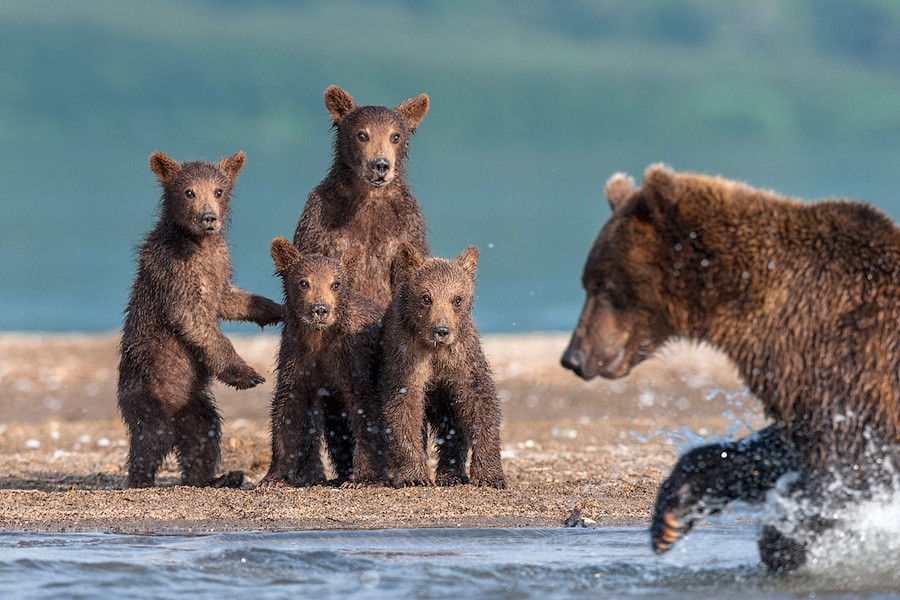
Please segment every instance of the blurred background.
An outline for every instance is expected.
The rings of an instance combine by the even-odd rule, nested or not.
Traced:
[[[230,235],[236,284],[254,292],[281,298],[267,245],[274,236],[291,236],[309,190],[322,179],[331,161],[332,132],[321,94],[330,83],[342,86],[361,104],[394,104],[425,91],[431,96],[431,108],[412,141],[408,175],[426,216],[433,252],[452,257],[472,243],[481,249],[476,317],[483,332],[565,330],[574,326],[584,296],[578,280],[586,253],[609,211],[601,191],[607,177],[618,170],[640,176],[647,164],[663,160],[675,168],[722,175],[800,198],[843,196],[872,202],[900,220],[900,4],[892,0],[755,0],[749,3],[714,0],[435,1],[145,0],[141,2],[5,0],[0,4],[0,330],[111,331],[119,328],[134,270],[134,249],[154,221],[160,192],[146,159],[158,149],[181,161],[192,158],[215,160],[243,148],[249,159],[237,182]]]

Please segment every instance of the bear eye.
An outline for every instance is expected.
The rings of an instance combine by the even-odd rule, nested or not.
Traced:
[[[195,192],[191,189],[187,189],[184,193],[185,197],[192,199],[195,197]]]
[[[331,284],[331,290],[336,291],[340,288],[341,285],[340,282],[336,281]]]
[[[423,294],[421,299],[423,304],[427,306],[431,305],[432,301],[431,297],[427,294]]]
[[[362,142],[366,142],[369,141],[369,135],[365,132],[363,131],[359,131],[356,136],[358,140]]]
[[[456,307],[460,307],[462,303],[462,299],[460,296],[456,296],[453,301],[453,305]]]
[[[304,289],[304,290],[309,288],[309,284],[308,280],[304,279],[300,279],[299,285],[300,289]]]
[[[221,189],[216,189],[214,193],[214,196],[217,198],[221,198],[223,194],[223,190]]]
[[[400,140],[400,135],[399,133],[396,133],[392,134],[390,139],[392,143],[397,144]]]

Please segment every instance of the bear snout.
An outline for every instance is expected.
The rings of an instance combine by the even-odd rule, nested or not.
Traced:
[[[320,321],[325,319],[329,316],[330,312],[330,306],[325,303],[317,303],[311,306],[311,312],[314,317]]]
[[[564,352],[561,358],[561,365],[565,368],[573,371],[580,377],[585,378],[584,371],[585,357],[584,353],[580,350],[569,347]]]
[[[200,217],[201,222],[205,229],[214,229],[218,221],[218,215],[214,211],[208,210],[202,213]]]
[[[387,158],[379,157],[371,161],[370,165],[369,165],[372,172],[372,178],[369,182],[379,185],[389,182],[386,179],[391,170],[391,163]]]
[[[433,328],[433,335],[434,339],[438,342],[446,342],[451,333],[450,327],[443,325],[438,325]]]

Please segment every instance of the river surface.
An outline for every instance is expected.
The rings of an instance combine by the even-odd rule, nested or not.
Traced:
[[[643,527],[568,529],[425,529],[362,531],[311,531],[280,533],[217,533],[201,535],[39,534],[12,532],[0,533],[0,598],[173,598],[479,598],[534,599],[571,598],[842,598],[847,597],[900,598],[896,561],[860,570],[850,563],[777,576],[767,573],[758,563],[754,524],[719,524],[698,529],[667,555],[658,558],[650,551],[647,533]]]

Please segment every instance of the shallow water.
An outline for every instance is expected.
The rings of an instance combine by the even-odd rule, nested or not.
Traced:
[[[431,598],[450,597],[523,599],[532,598],[690,598],[707,597],[752,598],[839,597],[900,598],[895,561],[881,572],[855,576],[853,566],[829,567],[826,572],[806,571],[783,576],[770,575],[759,565],[755,544],[755,525],[725,525],[701,527],[667,555],[659,558],[651,553],[646,529],[638,527],[581,529],[426,529],[363,531],[312,531],[281,533],[218,533],[202,535],[33,534],[13,532],[0,533],[0,596],[23,598],[85,598],[108,597],[155,598],[185,596],[202,598],[349,597]]]

